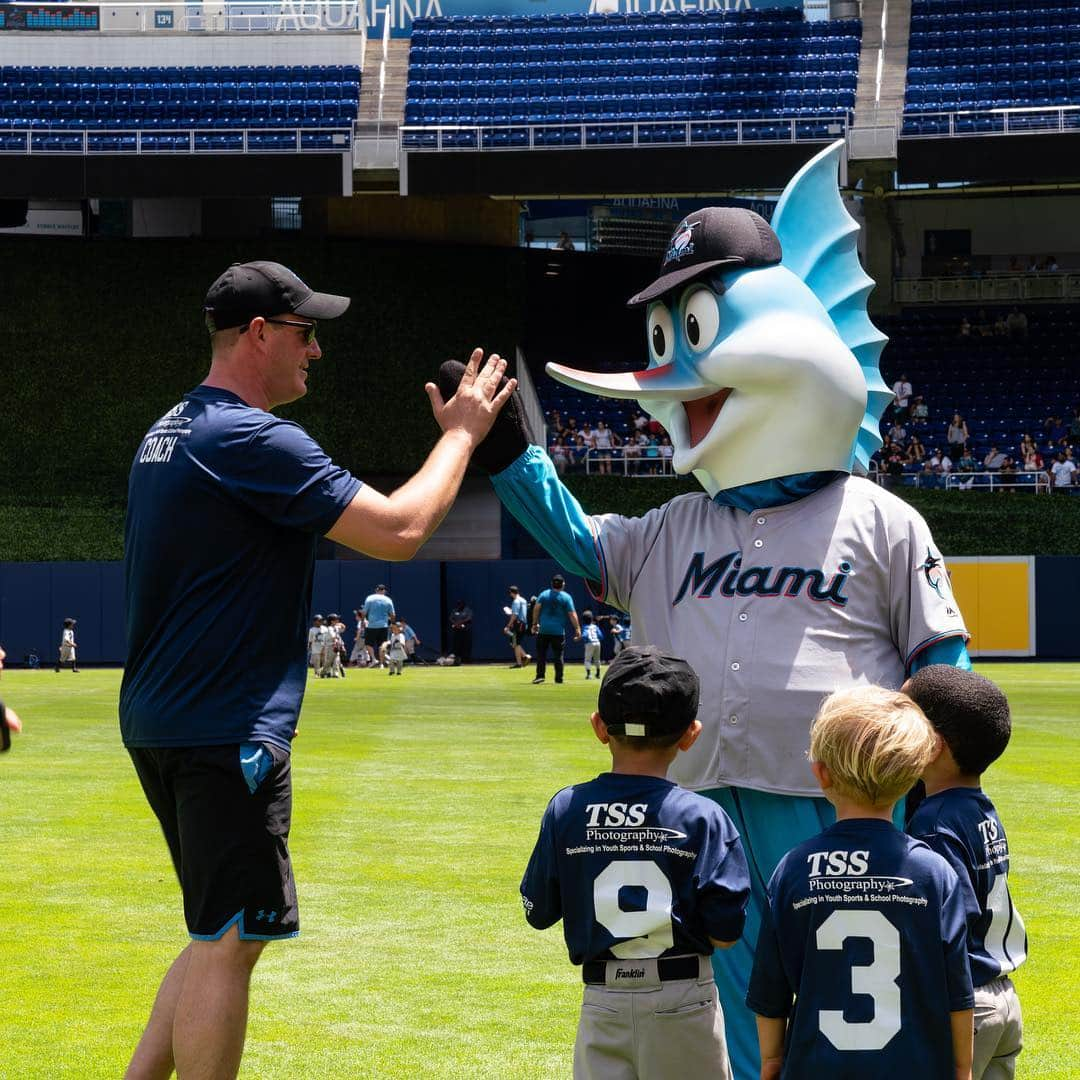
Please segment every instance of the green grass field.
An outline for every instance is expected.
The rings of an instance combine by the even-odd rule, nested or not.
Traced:
[[[295,808],[292,847],[300,895],[302,937],[267,949],[256,973],[244,1075],[258,1080],[372,1077],[568,1077],[580,990],[557,928],[538,934],[525,925],[516,890],[547,798],[558,788],[606,769],[606,753],[585,726],[597,689],[574,667],[565,686],[531,687],[527,674],[502,668],[430,669],[389,680],[385,672],[354,672],[347,680],[311,682],[294,755]],[[22,715],[27,731],[0,761],[0,1078],[118,1078],[144,1024],[159,978],[186,940],[179,895],[164,844],[117,736],[117,671],[5,672],[4,699]],[[1025,1013],[1026,1043],[1019,1072],[1022,1077],[1074,1077],[1080,1025],[1075,1006],[1080,912],[1078,666],[1001,664],[982,668],[1008,691],[1014,710],[1014,742],[986,780],[1008,830],[1012,853],[1012,892],[1029,929],[1032,957],[1016,979]]]

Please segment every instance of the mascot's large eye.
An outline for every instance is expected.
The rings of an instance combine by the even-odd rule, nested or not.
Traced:
[[[706,288],[700,288],[691,294],[684,306],[684,326],[686,338],[690,346],[695,352],[702,351],[713,343],[719,327],[719,308],[714,293]]]
[[[672,316],[668,308],[664,305],[657,303],[649,310],[647,324],[650,353],[653,360],[659,363],[666,363],[671,361],[674,350],[674,328]]]

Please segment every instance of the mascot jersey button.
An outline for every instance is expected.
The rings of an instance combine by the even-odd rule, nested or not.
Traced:
[[[755,539],[754,544],[755,548],[759,548],[763,547],[764,542],[760,539]]]
[[[766,524],[766,518],[760,515],[756,520],[756,525],[762,525]]]
[[[747,621],[748,617],[747,613],[740,613],[738,617],[739,621],[743,622]]]
[[[736,671],[740,670],[741,664],[736,661],[731,664],[731,670]]]
[[[730,723],[734,725],[738,723],[738,719],[737,715],[732,715],[730,718]]]

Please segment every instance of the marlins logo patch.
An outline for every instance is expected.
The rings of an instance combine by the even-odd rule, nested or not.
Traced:
[[[927,548],[926,558],[918,568],[923,574],[927,584],[940,598],[945,599],[941,587],[943,579],[942,560],[936,556]]]
[[[664,265],[690,255],[694,252],[693,231],[702,222],[698,221],[691,223],[685,219],[680,225],[665,256]]]

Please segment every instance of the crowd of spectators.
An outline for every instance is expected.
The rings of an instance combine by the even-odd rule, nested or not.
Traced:
[[[999,308],[992,317],[981,307],[971,320],[966,313],[962,315],[958,330],[958,336],[964,338],[984,338],[1005,337],[1015,340],[1026,340],[1029,332],[1029,323],[1027,314],[1014,305],[1007,315]]]
[[[573,416],[563,417],[558,409],[547,413],[549,454],[558,472],[589,472],[603,474],[657,475],[671,472],[672,444],[665,430],[659,422],[636,411],[619,431],[603,420],[597,420],[595,425],[587,418],[580,422]]]
[[[991,444],[984,455],[977,456],[965,416],[955,412],[944,430],[944,443],[931,442],[932,449],[927,449],[927,437],[931,430],[930,409],[922,395],[916,395],[907,374],[901,374],[893,385],[893,400],[882,421],[883,445],[873,458],[874,467],[889,486],[899,486],[905,476],[915,475],[918,487],[944,487],[949,473],[971,474],[971,478],[956,485],[964,489],[974,487],[974,473],[994,473],[996,490],[1015,491],[1019,474],[1046,473],[1054,492],[1080,492],[1080,467],[1073,460],[1080,453],[1080,406],[1070,407],[1065,416],[1053,414],[1044,423],[1040,440],[1025,432],[1013,454],[1008,447]],[[1024,321],[1015,323],[1016,333],[1026,335],[1027,319],[1014,308]]]

